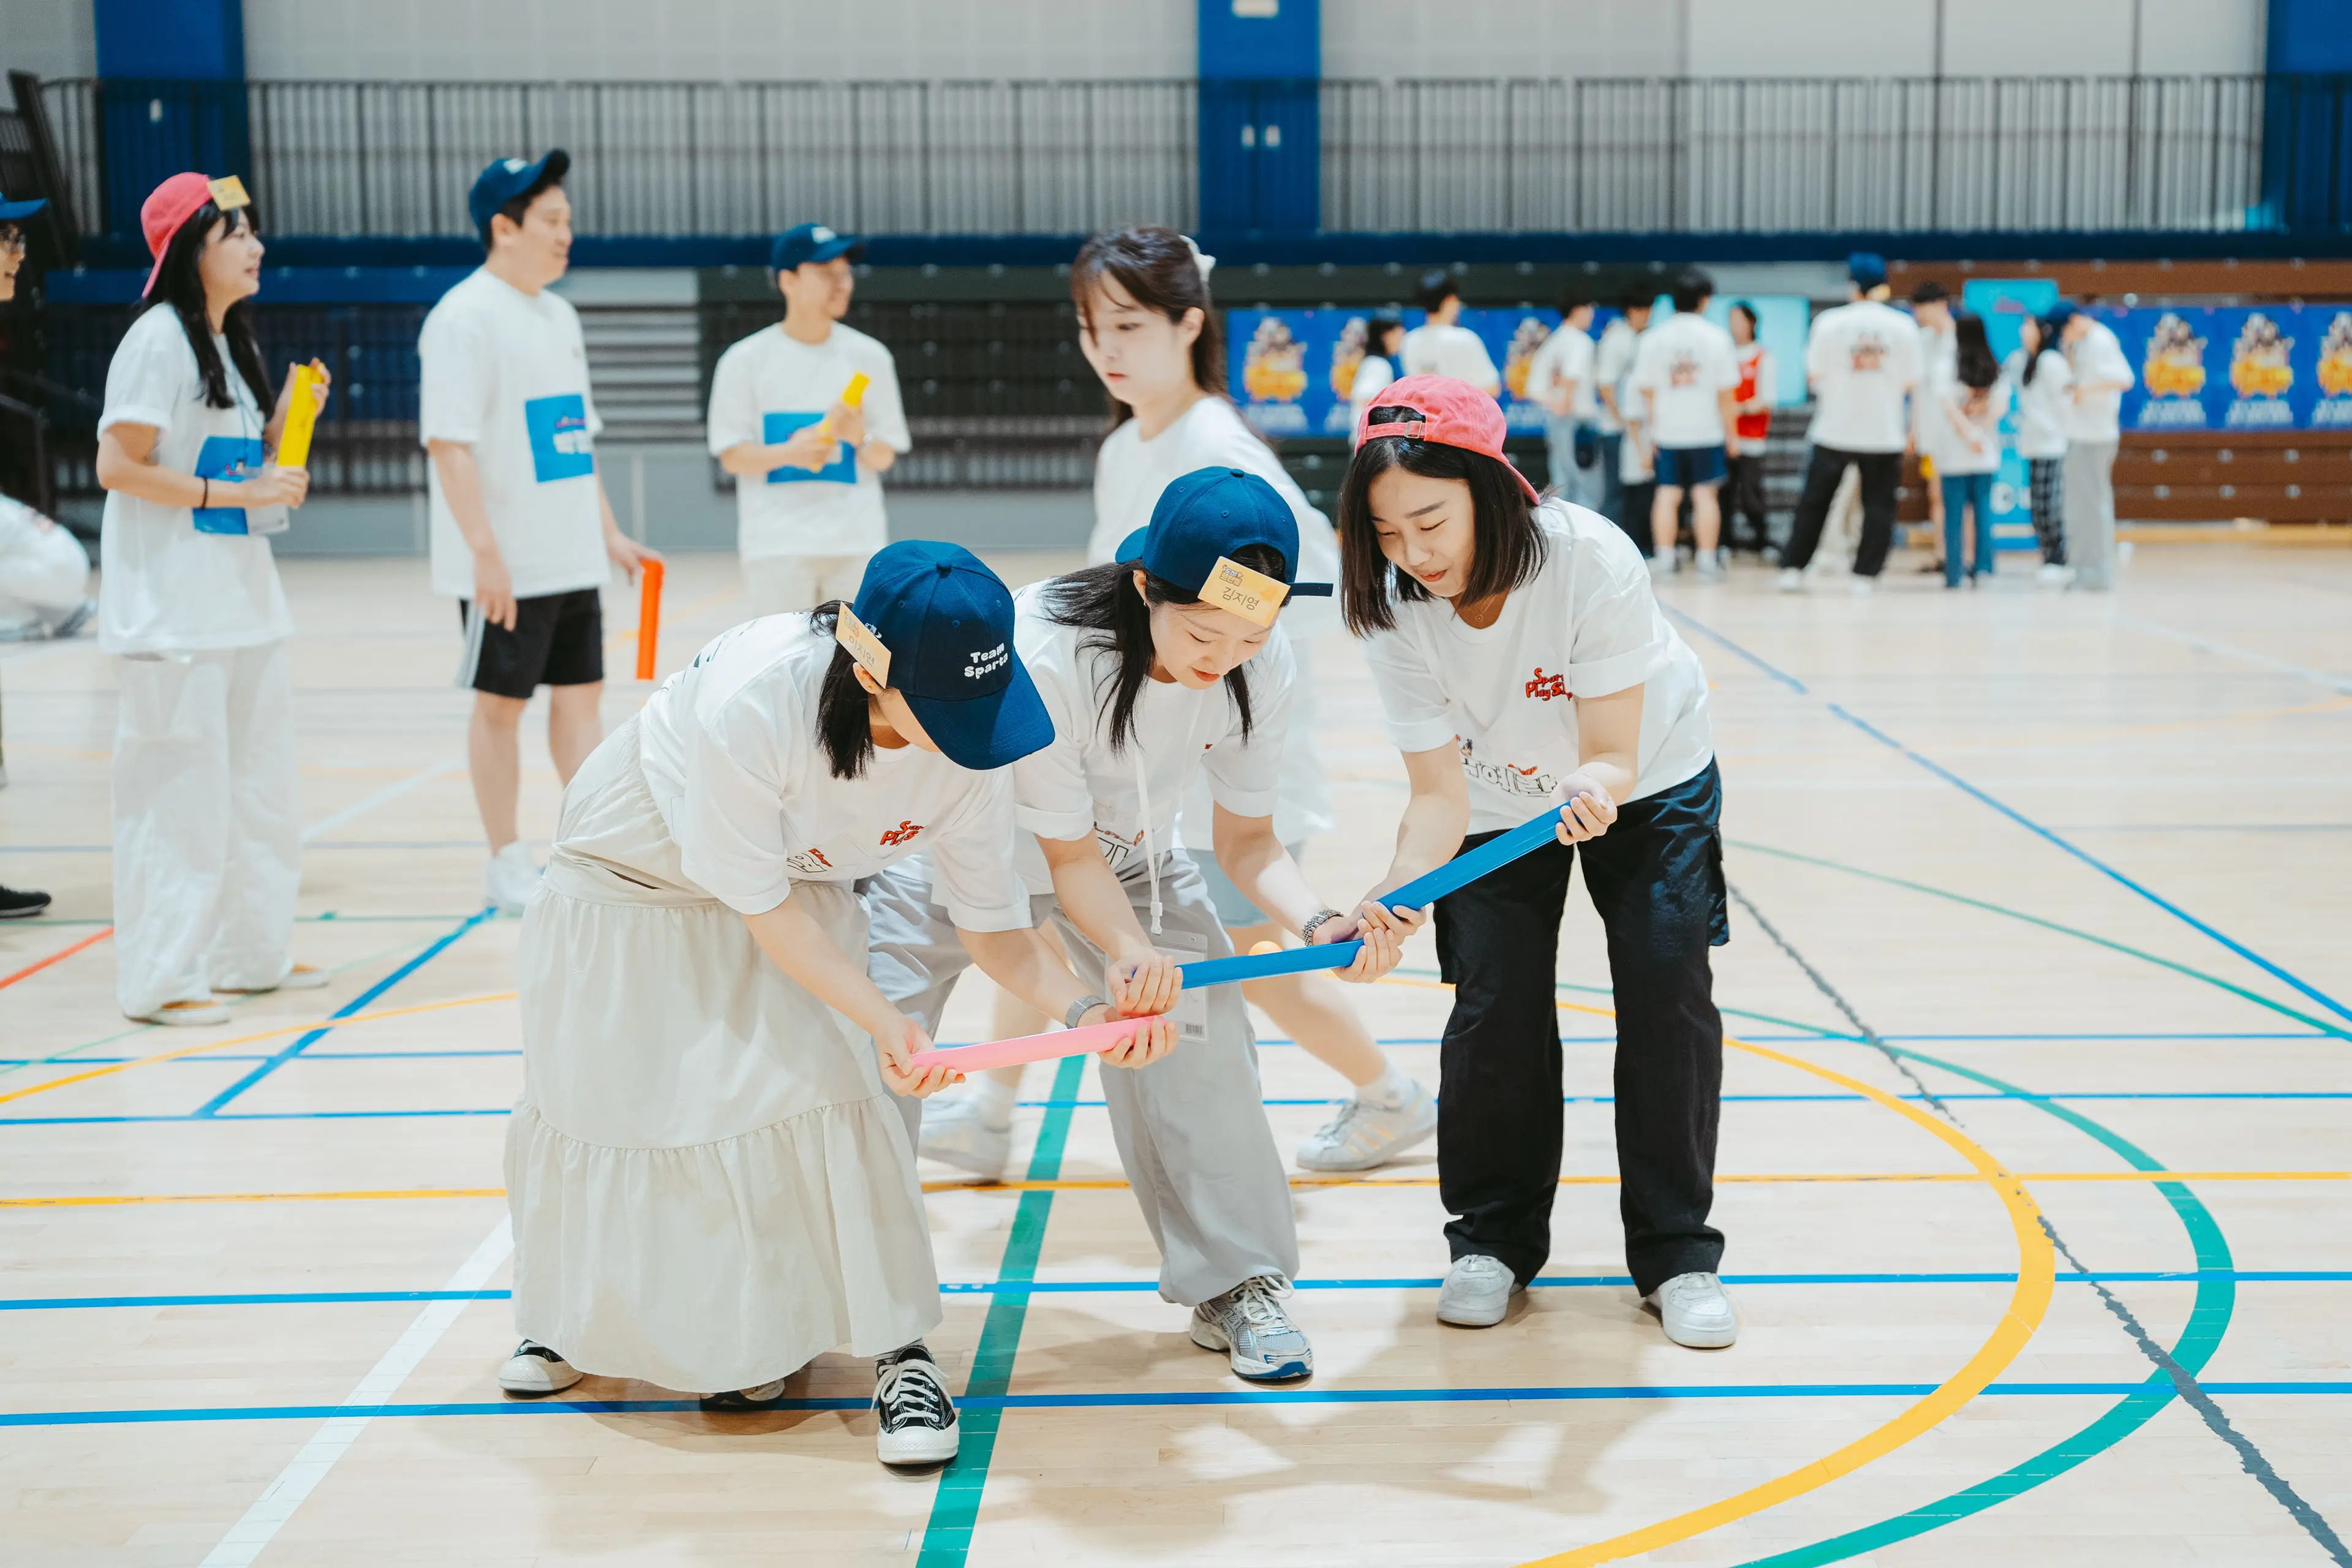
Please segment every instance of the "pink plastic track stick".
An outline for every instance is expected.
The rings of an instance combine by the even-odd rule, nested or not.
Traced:
[[[1078,1027],[959,1047],[936,1047],[913,1054],[909,1068],[917,1071],[935,1064],[948,1065],[961,1073],[1101,1051],[1123,1042],[1142,1026],[1154,1021],[1155,1016],[1122,1018]]]

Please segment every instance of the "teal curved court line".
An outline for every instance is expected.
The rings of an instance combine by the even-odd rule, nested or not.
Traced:
[[[1802,1548],[1744,1563],[1738,1568],[1804,1568],[1836,1563],[1917,1536],[1999,1505],[2065,1473],[2137,1431],[2178,1394],[2168,1374],[2160,1369],[2151,1373],[2144,1385],[2088,1426],[2007,1471],[1901,1515]],[[2193,1376],[2203,1369],[2221,1342],[2235,1310],[2235,1279],[2201,1272],[2188,1323],[2169,1354]],[[2165,1167],[2131,1142],[2079,1112],[1974,1069],[1906,1049],[1889,1047],[1894,1053],[1996,1089],[2074,1126],[2105,1146],[2138,1171],[2161,1171]],[[2233,1269],[2231,1251],[2216,1220],[2187,1185],[2178,1183],[2156,1183],[2187,1229],[2200,1270]]]
[[[2070,926],[1983,900],[1840,862],[1748,841],[1726,839],[1733,847],[1839,872],[1988,911],[2066,935],[2188,976],[2342,1039],[2352,1039],[2352,1032],[2340,1024],[2312,1016],[2208,972]]]

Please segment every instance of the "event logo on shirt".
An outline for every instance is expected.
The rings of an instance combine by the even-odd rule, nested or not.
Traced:
[[[229,436],[207,436],[201,445],[194,472],[201,479],[237,480],[261,468],[266,458],[262,440],[257,437]],[[249,531],[248,513],[243,509],[235,507],[195,508],[191,514],[196,531],[222,535],[247,535]]]
[[[2231,428],[2264,428],[2291,427],[2295,420],[2285,397],[2295,379],[2289,357],[2294,341],[2283,335],[2276,321],[2258,310],[2248,315],[2232,351],[2229,377],[2236,398],[2226,412],[2225,424]]]
[[[1532,678],[1526,683],[1525,694],[1528,698],[1548,701],[1555,698],[1569,698],[1571,694],[1567,687],[1564,674],[1557,673],[1547,676],[1539,666],[1535,668]]]
[[[589,476],[595,470],[584,399],[579,393],[553,395],[526,401],[524,411],[536,482],[546,483]]]
[[[1687,352],[1678,352],[1668,369],[1668,381],[1670,385],[1677,388],[1696,387],[1699,384],[1699,363],[1696,355]]]
[[[786,858],[786,864],[793,869],[807,875],[814,875],[822,871],[834,870],[833,865],[821,849],[814,847]]]
[[[846,441],[837,441],[835,459],[814,470],[789,465],[768,471],[765,481],[771,485],[814,481],[856,484],[858,479],[855,451]],[[768,445],[783,445],[795,431],[825,418],[825,414],[811,412],[769,412],[762,415],[762,442]]]
[[[1488,761],[1475,755],[1475,742],[1467,739],[1458,740],[1465,776],[1472,782],[1482,784],[1507,795],[1535,798],[1549,798],[1558,783],[1555,776],[1542,771],[1539,764],[1526,766]]]
[[[1098,849],[1108,865],[1114,870],[1122,869],[1128,858],[1142,844],[1143,833],[1139,828],[1131,839],[1097,825],[1096,830]]]
[[[1888,351],[1884,340],[1874,335],[1864,335],[1856,338],[1849,347],[1850,369],[1856,374],[1874,374],[1883,370]]]
[[[916,825],[903,818],[897,828],[886,830],[877,842],[883,847],[893,847],[910,841],[924,830],[924,825]]]
[[[1001,642],[992,648],[970,652],[963,674],[968,680],[982,679],[1009,664],[1009,655],[1006,644]]]

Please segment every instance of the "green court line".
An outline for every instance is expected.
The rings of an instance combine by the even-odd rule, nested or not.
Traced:
[[[1739,1568],[1809,1568],[1846,1560],[1922,1534],[2001,1504],[2113,1447],[2144,1426],[2178,1395],[2169,1373],[2159,1368],[2149,1375],[2144,1387],[2072,1436],[2006,1471],[1909,1512],[1790,1552],[1748,1561]],[[2201,1371],[2221,1343],[2235,1310],[2235,1279],[2200,1272],[2196,1296],[2183,1331],[2169,1353],[2192,1377]],[[2068,1122],[2103,1144],[2137,1170],[2155,1172],[2166,1168],[2136,1145],[2080,1112],[1971,1068],[1910,1050],[1888,1047],[1895,1054],[1980,1083]],[[2152,1184],[2172,1206],[2189,1235],[2200,1271],[2233,1269],[2231,1250],[2215,1219],[2188,1186],[2179,1183]]]
[[[968,1555],[1003,1415],[1000,1408],[974,1409],[968,1406],[960,1413],[961,1451],[941,1474],[916,1568],[961,1568]],[[963,1397],[1000,1398],[1007,1394],[1029,1301],[1025,1291],[994,1296],[985,1321]],[[1057,1180],[1073,1112],[1066,1104],[1078,1097],[1087,1057],[1066,1057],[1056,1072],[1052,1098],[1063,1103],[1046,1111],[1028,1170],[1029,1181]],[[1034,1279],[1055,1194],[1033,1190],[1021,1194],[998,1273],[1000,1281],[1027,1282]]]
[[[2053,931],[2169,970],[2219,988],[2341,1039],[2352,1039],[2352,1032],[2341,1024],[2315,1016],[2202,970],[2098,935],[2008,907],[1945,889],[1824,858],[1747,841],[1727,838],[1724,841],[1734,847],[1840,872],[1971,907]]]

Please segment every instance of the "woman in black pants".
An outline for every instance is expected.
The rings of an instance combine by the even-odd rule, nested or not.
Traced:
[[[1711,990],[1710,947],[1728,940],[1718,825],[1721,795],[1702,668],[1657,608],[1643,563],[1622,533],[1594,515],[1539,498],[1502,456],[1503,417],[1493,401],[1448,378],[1418,375],[1395,383],[1369,411],[1339,500],[1343,612],[1365,649],[1412,785],[1394,861],[1371,898],[1553,806],[1566,806],[1553,842],[1437,902],[1436,929],[1443,972],[1456,992],[1442,1049],[1438,1157],[1452,1262],[1437,1307],[1441,1321],[1472,1327],[1495,1324],[1547,1259],[1562,1145],[1561,1049],[1554,999],[1559,928],[1574,859],[1607,934],[1617,1009],[1615,1122],[1628,1263],[1637,1289],[1677,1343],[1714,1348],[1734,1342],[1738,1320],[1716,1274],[1724,1238],[1709,1226],[1723,1043]]]

